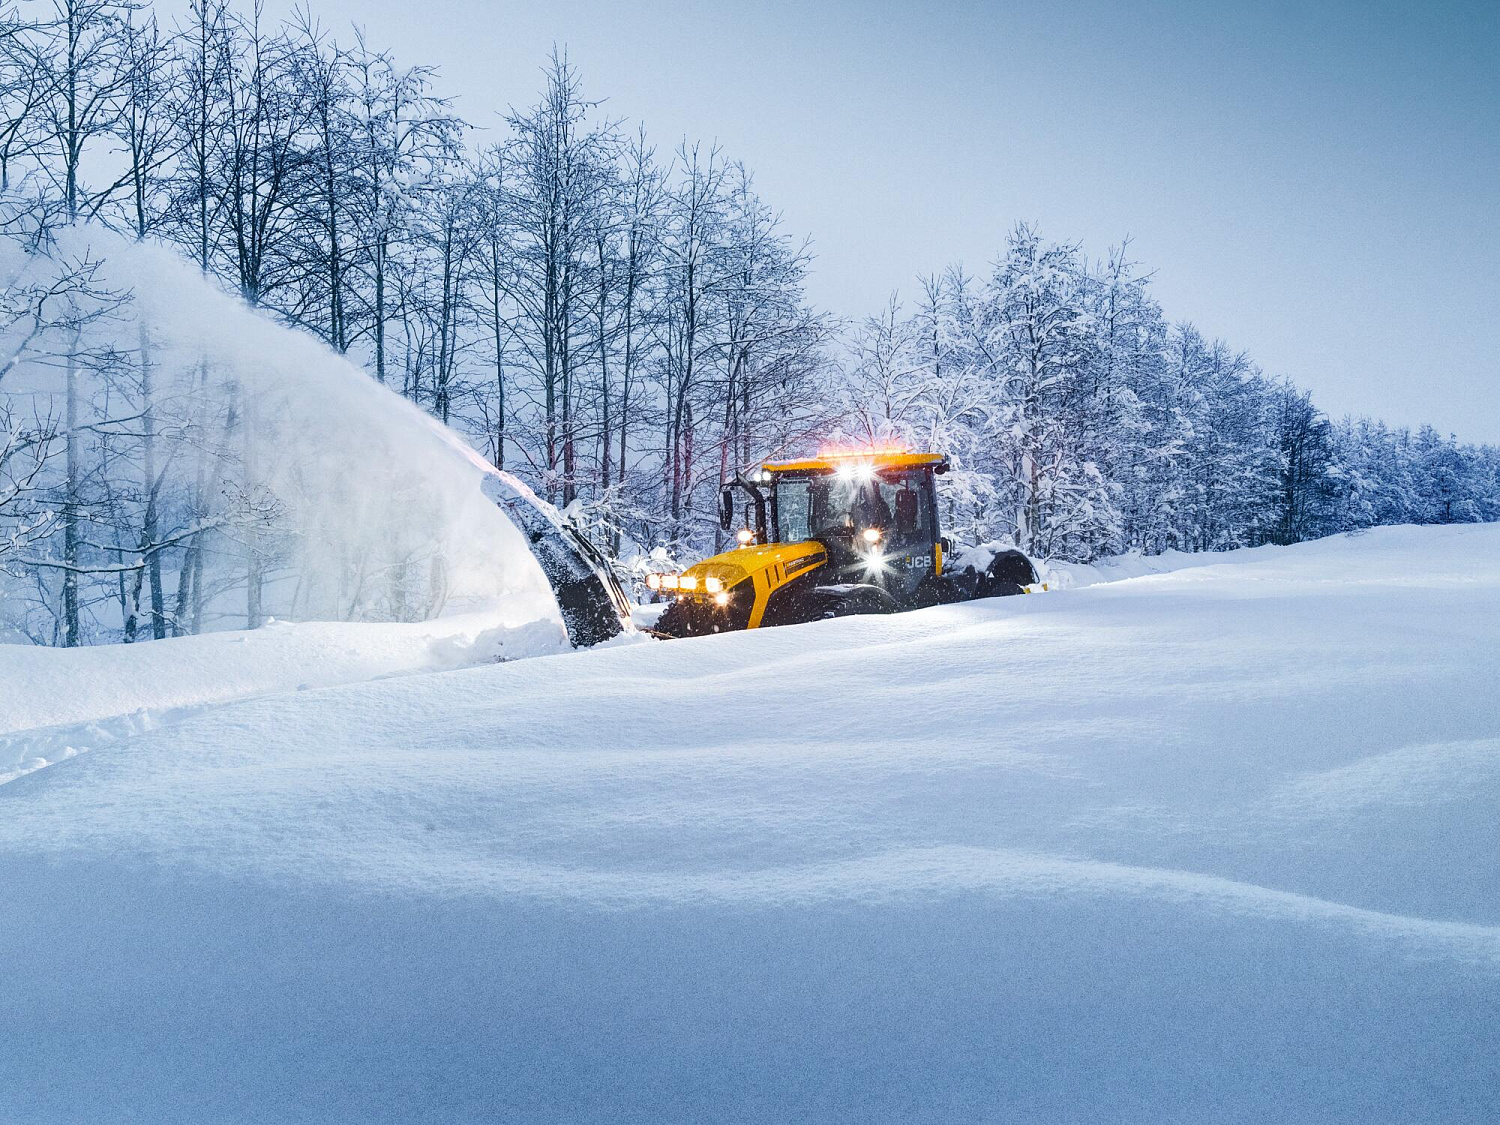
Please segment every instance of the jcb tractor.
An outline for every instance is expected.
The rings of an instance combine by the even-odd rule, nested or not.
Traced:
[[[1039,580],[1032,564],[1019,550],[1000,551],[981,572],[970,565],[955,570],[950,564],[951,544],[940,532],[935,479],[950,468],[946,457],[933,453],[861,451],[767,464],[723,487],[719,515],[723,531],[737,528],[738,548],[710,557],[678,574],[650,574],[646,585],[673,599],[658,621],[657,632],[676,638],[856,614],[881,613],[978,598],[1027,592]]]

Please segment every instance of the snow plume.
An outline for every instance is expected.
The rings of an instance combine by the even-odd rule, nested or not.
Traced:
[[[504,623],[517,624],[557,615],[548,589],[518,530],[479,491],[484,464],[463,441],[314,338],[271,322],[163,247],[134,243],[94,227],[61,230],[42,254],[9,242],[0,245],[0,403],[10,455],[0,462],[0,534],[3,631],[44,643],[82,643],[260,624],[273,617],[309,620],[419,620],[453,608],[496,608]]]

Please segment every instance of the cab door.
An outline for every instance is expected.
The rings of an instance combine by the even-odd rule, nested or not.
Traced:
[[[933,574],[937,564],[936,514],[934,478],[930,466],[878,472],[877,481],[882,500],[890,513],[883,544],[885,558],[884,585],[898,601],[910,601],[923,581]]]

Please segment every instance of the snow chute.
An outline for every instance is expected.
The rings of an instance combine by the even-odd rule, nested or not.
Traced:
[[[482,487],[485,495],[497,504],[520,529],[554,593],[570,641],[576,648],[589,647],[631,630],[629,602],[603,556],[578,530],[516,477],[503,471],[487,467]]]

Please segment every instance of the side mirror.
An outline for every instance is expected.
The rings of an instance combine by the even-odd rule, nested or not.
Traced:
[[[734,519],[734,506],[732,488],[726,487],[721,490],[719,519],[722,531],[728,531],[732,527]]]

